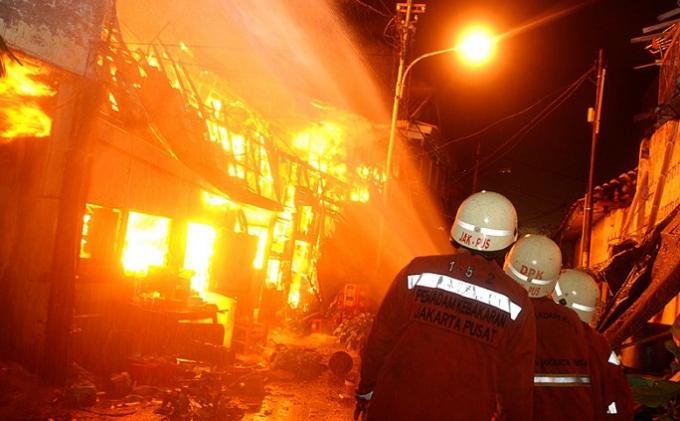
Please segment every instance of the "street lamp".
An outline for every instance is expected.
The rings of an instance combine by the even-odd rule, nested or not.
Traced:
[[[415,59],[403,69],[405,64],[403,48],[400,57],[395,87],[390,127],[383,195],[383,199],[386,203],[389,196],[388,189],[391,176],[393,154],[395,145],[396,133],[396,128],[400,103],[403,96],[404,86],[410,71],[417,63],[427,58],[452,52],[458,52],[466,63],[473,65],[478,65],[486,62],[493,52],[496,38],[491,33],[488,29],[477,26],[464,31],[456,46],[423,54]]]
[[[458,43],[458,51],[465,62],[470,65],[475,66],[484,64],[489,60],[493,53],[495,45],[495,38],[489,29],[481,26],[474,26],[467,29],[462,35]]]

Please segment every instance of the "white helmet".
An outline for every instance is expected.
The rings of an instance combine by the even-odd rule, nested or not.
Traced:
[[[576,312],[583,322],[590,323],[595,313],[600,294],[598,286],[594,278],[584,271],[571,269],[565,269],[559,278],[553,296],[555,302],[571,308]]]
[[[488,191],[482,191],[471,195],[465,199],[458,209],[450,234],[450,238],[457,243],[467,248],[483,251],[493,251],[502,250],[510,246],[517,238],[517,216],[515,208],[507,198],[500,194]]]
[[[555,242],[543,235],[526,235],[517,241],[512,247],[506,257],[503,267],[504,271],[527,290],[529,296],[533,298],[544,297],[552,292],[559,277],[562,261],[561,251]]]

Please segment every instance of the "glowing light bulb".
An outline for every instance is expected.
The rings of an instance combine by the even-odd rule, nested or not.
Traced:
[[[489,60],[493,53],[495,48],[495,38],[491,32],[487,28],[476,26],[464,31],[457,45],[457,49],[461,57],[467,64],[475,66],[483,64]]]

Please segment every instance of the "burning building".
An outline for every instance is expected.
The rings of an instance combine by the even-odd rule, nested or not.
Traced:
[[[318,99],[294,104],[282,114],[262,113],[267,107],[242,95],[222,74],[210,70],[192,42],[155,40],[137,43],[124,39],[114,6],[107,2],[60,2],[42,7],[10,2],[0,7],[0,24],[20,63],[7,58],[7,77],[0,79],[0,178],[0,277],[4,288],[2,321],[8,332],[2,348],[36,369],[44,363],[49,371],[69,359],[71,350],[84,362],[110,361],[133,351],[169,352],[199,336],[230,346],[234,327],[247,330],[277,317],[277,311],[303,311],[322,300],[317,265],[323,240],[332,235],[348,204],[366,203],[379,196],[384,178],[374,149],[386,132],[368,118]],[[414,236],[402,249],[395,248],[390,257],[400,256],[418,240]],[[391,234],[396,237],[414,224],[403,224]],[[56,54],[59,48],[68,48],[68,54]],[[276,86],[266,93],[278,96]]]

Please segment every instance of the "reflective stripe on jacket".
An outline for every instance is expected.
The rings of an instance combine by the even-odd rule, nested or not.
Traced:
[[[532,299],[536,319],[537,339],[536,359],[534,379],[534,420],[569,421],[595,420],[595,399],[592,385],[593,375],[590,365],[590,350],[586,333],[578,316],[573,310],[555,303],[549,298]]]
[[[374,391],[368,411],[368,420],[489,420],[495,417],[513,420],[531,419],[535,331],[533,309],[524,289],[505,275],[496,263],[463,250],[453,255],[417,257],[395,277],[381,305],[362,355],[360,391]]]

